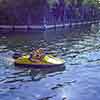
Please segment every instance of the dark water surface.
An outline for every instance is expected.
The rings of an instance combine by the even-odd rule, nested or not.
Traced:
[[[59,29],[55,31],[55,30],[44,31],[17,32],[6,32],[0,33],[0,100],[100,100],[100,35],[99,26],[95,25],[89,26],[84,27],[75,27],[71,29]],[[52,53],[50,54],[56,55],[62,58],[66,61],[65,66],[65,68],[55,68],[35,69],[31,69],[15,67],[11,59],[14,52],[18,51],[22,51],[26,53],[30,51],[32,47],[40,47],[44,48],[47,53]]]

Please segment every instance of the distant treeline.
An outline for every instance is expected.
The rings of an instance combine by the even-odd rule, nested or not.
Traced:
[[[0,3],[0,25],[32,25],[53,24],[66,23],[75,22],[84,21],[88,21],[99,20],[100,18],[100,13],[99,0],[18,0],[1,0]]]

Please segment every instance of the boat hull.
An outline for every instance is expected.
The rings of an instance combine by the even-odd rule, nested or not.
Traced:
[[[46,68],[59,67],[64,67],[64,63],[62,64],[20,64],[15,62],[15,66],[21,67],[25,67],[29,68],[27,67],[40,68]]]

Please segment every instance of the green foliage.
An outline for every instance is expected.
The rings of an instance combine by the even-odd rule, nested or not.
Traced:
[[[47,0],[47,2],[51,8],[55,3],[59,3],[59,1],[57,0]]]
[[[68,5],[72,3],[77,4],[78,3],[83,5],[87,5],[100,6],[100,0],[64,0],[66,6],[67,5]],[[55,3],[59,3],[59,0],[47,0],[48,4],[51,6]]]
[[[82,4],[85,5],[90,5],[99,6],[99,0],[83,0]]]

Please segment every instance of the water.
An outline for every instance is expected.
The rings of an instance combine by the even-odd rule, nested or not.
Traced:
[[[100,94],[99,96],[100,90],[100,34],[99,27],[96,25],[88,25],[85,27],[81,27],[77,26],[70,29],[59,29],[55,31],[55,30],[44,31],[18,32],[1,32],[0,41],[0,100],[100,100]],[[44,48],[47,53],[50,53],[57,56],[62,58],[66,61],[65,66],[66,67],[61,68],[57,68],[33,69],[16,67],[13,63],[12,59],[12,55],[17,51],[20,51],[24,53],[28,53],[31,49],[33,47],[40,47]]]

